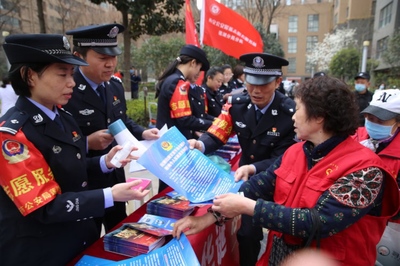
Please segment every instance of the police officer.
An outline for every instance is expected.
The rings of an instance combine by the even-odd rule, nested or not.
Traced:
[[[103,25],[93,25],[80,27],[66,32],[66,34],[73,36],[74,54],[87,61],[89,65],[80,67],[75,69],[74,78],[76,84],[71,99],[65,107],[74,117],[78,123],[84,135],[87,136],[89,147],[88,157],[101,155],[107,153],[116,143],[112,135],[107,132],[108,126],[116,120],[121,119],[130,132],[139,140],[146,139],[157,139],[158,129],[152,129],[146,130],[128,117],[126,113],[127,109],[123,86],[120,79],[113,76],[114,70],[117,64],[117,56],[122,53],[118,47],[117,37],[125,28],[119,24],[105,24]],[[106,231],[110,230],[119,222],[126,217],[126,204],[122,201],[106,211],[104,219],[97,219],[98,228],[100,229],[103,222]],[[90,185],[91,188],[100,188],[126,181],[123,167],[109,173],[97,177]],[[88,173],[92,175],[95,173]]]
[[[15,106],[10,109],[0,120],[0,139],[2,150],[0,161],[1,174],[0,179],[0,239],[0,256],[2,265],[65,265],[96,240],[99,236],[93,217],[102,217],[105,209],[113,205],[113,201],[122,201],[143,198],[148,192],[130,189],[139,181],[115,185],[111,188],[88,190],[88,185],[95,176],[87,176],[87,166],[99,174],[112,167],[109,162],[119,147],[114,147],[107,156],[86,158],[86,141],[71,114],[58,107],[67,103],[71,96],[74,85],[73,75],[74,65],[88,65],[85,61],[71,54],[69,42],[65,36],[52,34],[19,34],[7,36],[3,48],[11,65],[9,76],[14,89],[19,96]]]
[[[224,103],[223,96],[219,90],[220,87],[223,81],[223,73],[221,68],[217,67],[212,67],[207,71],[203,85],[204,90],[205,88],[206,95],[207,113],[214,117],[218,117],[221,112],[222,107]]]
[[[187,139],[191,138],[194,131],[208,129],[204,125],[204,121],[192,115],[188,92],[190,88],[190,84],[194,83],[199,74],[200,70],[205,71],[209,70],[209,64],[205,52],[201,49],[192,45],[184,45],[181,49],[178,57],[168,67],[160,77],[157,87],[158,106],[157,115],[157,128],[161,128],[165,123],[169,127],[176,126]]]
[[[288,61],[280,57],[264,53],[249,53],[241,56],[240,60],[245,62],[244,70],[248,97],[240,97],[232,104],[226,104],[223,108],[221,115],[217,118],[207,132],[200,137],[198,141],[190,141],[192,147],[202,150],[207,154],[213,151],[225,143],[232,131],[236,132],[242,151],[238,169],[235,173],[235,180],[243,179],[247,180],[249,176],[265,170],[290,146],[295,143],[294,139],[295,135],[292,119],[295,108],[294,101],[280,93],[276,93],[276,89],[282,81],[282,66],[288,66]],[[263,237],[261,229],[252,227],[251,217],[242,214],[242,225],[238,233],[239,248],[241,265],[254,265],[260,250],[260,241]]]
[[[202,129],[200,129],[193,131],[193,136],[192,138],[198,139],[199,136],[203,133],[210,127],[212,123],[215,118],[207,113],[206,110],[206,96],[205,89],[201,86],[195,83],[191,83],[189,93],[189,98],[191,111],[193,116],[197,118],[204,125]]]
[[[365,118],[363,114],[361,114],[361,111],[368,107],[370,102],[371,102],[373,95],[373,93],[368,90],[368,89],[370,85],[370,77],[369,73],[365,72],[360,72],[354,77],[355,83],[355,93],[359,107],[360,112],[359,117],[359,125],[360,127],[364,126],[365,122]]]

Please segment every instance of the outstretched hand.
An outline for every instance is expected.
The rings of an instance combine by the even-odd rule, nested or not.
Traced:
[[[125,202],[131,200],[138,200],[142,199],[148,194],[150,190],[141,188],[139,189],[133,189],[134,186],[138,185],[143,181],[139,180],[135,180],[129,182],[123,183],[119,183],[115,185],[111,188],[113,199],[114,201],[121,202]]]
[[[207,213],[202,216],[187,216],[179,220],[174,224],[174,228],[172,234],[174,238],[175,236],[178,240],[179,239],[182,232],[186,235],[196,234],[197,233],[203,230],[207,227],[211,225],[216,221],[214,217],[211,213]]]

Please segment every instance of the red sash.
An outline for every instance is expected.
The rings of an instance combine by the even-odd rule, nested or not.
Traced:
[[[182,80],[179,80],[179,81],[175,89],[171,99],[170,102],[170,112],[171,118],[179,118],[187,116],[191,116],[192,114],[189,101],[188,92],[190,88],[190,83]]]
[[[228,103],[225,103],[221,111],[221,114],[213,121],[212,125],[208,128],[207,132],[211,133],[219,139],[224,143],[226,143],[232,131],[232,118],[230,114],[229,113],[229,109],[230,109],[232,105]]]
[[[54,199],[56,195],[61,193],[61,189],[54,179],[53,174],[49,166],[40,152],[26,137],[20,129],[16,135],[0,133],[0,137],[2,152],[2,156],[0,156],[0,166],[2,170],[0,177],[0,184],[6,193],[14,203],[23,216],[27,215],[48,203]]]

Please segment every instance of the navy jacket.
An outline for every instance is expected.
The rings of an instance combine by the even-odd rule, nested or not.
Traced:
[[[295,109],[295,105],[294,101],[279,92],[275,92],[275,98],[258,123],[256,123],[256,117],[254,105],[251,102],[250,97],[234,97],[232,105],[228,112],[232,118],[233,124],[233,131],[237,134],[240,145],[242,149],[242,153],[239,165],[254,164],[258,172],[265,170],[274,162],[276,158],[283,154],[288,147],[295,143],[294,139],[295,135],[292,118]],[[223,143],[210,133],[206,133],[199,138],[205,145],[205,153],[207,154],[219,148]]]
[[[127,128],[138,140],[142,140],[143,127],[137,124],[126,115],[127,107],[121,80],[113,76],[110,81],[105,83],[107,104],[107,108],[105,108],[103,103],[97,94],[87,82],[77,68],[74,74],[75,85],[72,97],[64,108],[73,115],[85,137],[92,133],[102,129],[107,129],[110,124],[119,119],[123,121]],[[116,168],[112,173],[102,174],[102,178],[98,178],[92,182],[90,188],[102,188],[111,186],[117,183],[125,182],[124,168]],[[116,144],[115,140],[107,149],[99,151],[89,150],[88,156],[91,157],[106,154]],[[89,172],[90,175],[94,174]]]
[[[104,198],[102,190],[87,190],[90,181],[87,174],[87,167],[91,168],[94,173],[100,174],[99,157],[88,159],[86,157],[85,139],[72,116],[61,110],[59,112],[65,128],[65,132],[41,110],[24,97],[19,97],[15,106],[8,111],[1,119],[1,123],[5,121],[0,130],[3,135],[10,134],[8,129],[21,130],[42,154],[53,172],[55,180],[60,187],[62,193],[49,203],[24,217],[17,209],[15,205],[4,191],[0,188],[0,256],[2,265],[64,265],[75,257],[97,239],[99,234],[92,218],[104,216]],[[72,203],[75,208],[68,208]],[[29,171],[35,169],[25,169]]]

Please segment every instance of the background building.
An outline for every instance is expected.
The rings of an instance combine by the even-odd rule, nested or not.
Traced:
[[[64,34],[68,30],[79,26],[92,24],[121,22],[121,16],[114,6],[104,2],[100,5],[93,4],[88,0],[43,0],[43,11],[46,33]],[[40,33],[40,25],[38,8],[36,0],[0,0],[0,44],[3,44],[4,38],[10,34],[17,33]],[[0,58],[0,75],[6,73],[8,63],[1,47]]]
[[[375,19],[373,29],[372,46],[371,53],[371,57],[379,61],[379,66],[374,70],[378,72],[383,72],[388,71],[389,68],[393,67],[386,63],[382,59],[382,55],[387,49],[389,38],[393,36],[397,31],[398,35],[400,31],[400,11],[399,0],[377,0],[376,3],[375,13],[374,15]],[[400,66],[400,62],[397,62],[397,66]]]

